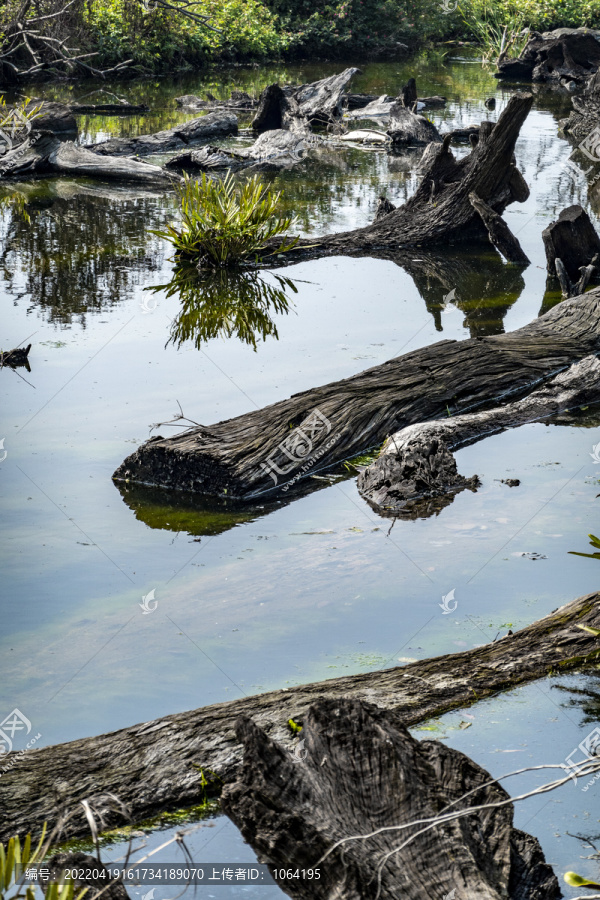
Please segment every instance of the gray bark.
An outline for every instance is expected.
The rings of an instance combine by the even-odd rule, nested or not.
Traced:
[[[282,87],[277,84],[270,85],[264,90],[259,99],[258,108],[252,123],[253,129],[258,132],[279,129],[298,131],[307,131],[312,124],[330,124],[341,117],[345,89],[351,80],[360,70],[356,68],[348,68],[339,74],[299,87]]]
[[[600,400],[600,362],[595,355],[581,360],[523,399],[481,412],[443,418],[406,427],[387,438],[377,459],[361,471],[358,478],[358,491],[375,509],[389,515],[400,515],[411,518],[428,506],[421,503],[439,495],[456,493],[467,487],[473,489],[479,485],[477,475],[467,479],[458,474],[452,451],[494,434]]]
[[[219,137],[238,134],[238,119],[233,113],[223,112],[214,112],[152,135],[143,135],[133,138],[116,138],[97,144],[88,145],[86,149],[90,150],[97,154],[115,156],[147,155],[181,149]]]
[[[483,647],[388,669],[268,693],[172,715],[96,737],[84,738],[65,744],[3,755],[0,771],[0,842],[14,835],[40,830],[45,820],[51,829],[61,809],[76,812],[68,824],[65,838],[88,834],[88,825],[82,810],[76,810],[80,800],[110,793],[129,806],[133,824],[164,810],[182,808],[202,801],[205,793],[200,768],[215,773],[224,783],[238,778],[242,753],[234,728],[239,715],[249,715],[270,737],[293,751],[294,747],[287,722],[290,717],[300,722],[318,698],[339,701],[350,696],[395,711],[405,728],[449,710],[467,706],[496,693],[557,671],[563,672],[600,658],[599,638],[577,626],[600,627],[600,593],[595,593],[575,600],[536,623]],[[113,807],[106,811],[106,827],[124,823]],[[220,783],[217,778],[212,790],[218,791]]]
[[[533,32],[521,54],[515,59],[500,59],[498,65],[497,78],[516,78],[520,80],[531,80],[535,82],[550,82],[559,83],[574,80],[583,84],[597,69],[600,64],[600,44],[598,37],[600,33],[586,28],[578,29],[557,29],[556,31],[543,33]]]
[[[538,840],[513,828],[513,807],[506,792],[487,772],[462,753],[436,741],[416,741],[405,728],[401,714],[353,699],[321,699],[311,706],[302,725],[300,758],[284,749],[248,717],[240,717],[235,731],[244,748],[244,759],[237,780],[224,788],[220,804],[264,864],[279,870],[319,868],[320,878],[278,878],[278,883],[288,895],[299,900],[442,900],[457,895],[463,900],[556,900],[562,896],[555,874],[545,862]],[[426,831],[426,825],[400,830],[395,829],[473,805],[507,803],[500,808],[481,810]],[[410,836],[413,842],[397,852]],[[474,791],[468,800],[461,800],[468,791]]]

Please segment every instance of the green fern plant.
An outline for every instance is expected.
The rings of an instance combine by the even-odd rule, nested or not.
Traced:
[[[265,251],[270,240],[289,231],[296,223],[296,218],[284,215],[281,210],[281,192],[271,192],[256,175],[243,183],[236,182],[230,170],[222,180],[212,180],[204,174],[197,180],[185,176],[183,183],[177,188],[181,205],[182,223],[181,229],[169,224],[165,231],[152,231],[156,235],[166,238],[175,248],[177,255],[206,266],[221,268],[238,265]],[[296,246],[298,238],[285,240],[272,252],[284,253]]]

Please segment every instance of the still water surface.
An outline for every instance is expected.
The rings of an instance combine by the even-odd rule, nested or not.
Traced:
[[[539,90],[517,146],[517,160],[532,191],[528,202],[508,208],[505,218],[533,263],[523,273],[505,265],[492,251],[449,251],[435,272],[409,274],[388,260],[334,258],[289,267],[280,273],[294,282],[289,308],[271,315],[275,331],[253,346],[235,338],[169,341],[181,310],[178,297],[143,290],[170,281],[173,268],[166,243],[149,233],[177,216],[173,195],[82,180],[52,179],[21,186],[31,221],[8,209],[0,222],[0,292],[3,349],[32,341],[31,372],[0,371],[5,459],[0,465],[4,570],[0,648],[0,710],[22,709],[46,744],[97,734],[166,714],[280,687],[397,664],[398,657],[419,659],[475,646],[538,619],[566,601],[598,588],[599,562],[567,554],[588,549],[588,532],[597,533],[600,473],[591,455],[600,438],[598,409],[501,434],[457,453],[459,471],[482,478],[478,493],[464,492],[436,517],[390,524],[360,500],[352,472],[295,502],[239,509],[158,491],[117,488],[109,477],[125,456],[179,410],[204,425],[229,418],[314,386],[342,378],[436,340],[510,331],[525,324],[560,299],[547,289],[541,231],[568,204],[581,201],[594,217],[600,206],[577,167],[567,165],[572,148],[558,134],[557,121],[568,113],[569,98]],[[347,148],[334,153],[319,151],[291,170],[271,177],[308,235],[360,226],[371,222],[379,193],[399,204],[415,190],[418,154],[393,155]],[[440,722],[440,735],[495,774],[530,763],[561,762],[593,726],[549,684],[532,685],[474,707],[471,728],[459,729],[457,712]],[[450,103],[429,116],[442,130],[498,117],[515,87],[504,88],[472,59],[441,60],[433,55],[411,63],[364,65],[354,90],[391,95],[414,73],[421,95],[444,94]],[[131,101],[149,103],[152,113],[133,117],[80,117],[81,141],[156,131],[189,117],[176,109],[174,97],[208,90],[225,98],[233,88],[255,93],[272,80],[309,81],[340,69],[325,65],[223,72],[111,87]],[[588,852],[565,833],[599,834],[597,795],[571,786],[555,796],[516,809],[516,824],[538,836],[559,874],[568,867],[599,876],[599,864],[577,860]],[[234,861],[254,858],[228,820],[219,817],[189,836],[197,861]],[[91,88],[44,87],[48,99],[78,99]],[[453,615],[443,615],[438,603],[453,588],[458,605]],[[151,590],[159,606],[148,616],[137,605]],[[582,686],[594,684],[594,675],[579,674],[565,681]],[[259,888],[260,897],[280,895],[279,888]],[[483,107],[488,96],[498,99],[493,114]],[[454,287],[457,299],[445,308],[444,297]],[[507,477],[521,479],[516,489],[500,483]],[[276,287],[276,272],[264,278]]]

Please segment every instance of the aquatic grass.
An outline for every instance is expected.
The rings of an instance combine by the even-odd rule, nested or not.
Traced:
[[[579,552],[575,551],[569,551],[569,555],[575,555],[592,559],[600,559],[600,552],[588,553]],[[590,545],[598,551],[600,551],[600,538],[592,534],[587,535],[590,539]]]
[[[32,851],[31,847],[32,841],[31,833],[27,834],[22,845],[18,836],[10,838],[6,846],[0,842],[0,900],[10,894],[11,900],[22,898],[26,900],[35,900],[35,887],[24,885],[21,867],[24,871],[27,866],[39,865],[45,858],[49,850],[48,842],[45,842],[47,827],[45,822],[37,847]],[[64,884],[52,883],[48,884],[45,891],[45,900],[81,900],[87,892],[87,888],[82,889],[75,894],[74,884],[70,882]]]
[[[178,189],[182,215],[182,228],[168,225],[164,231],[152,231],[156,235],[166,238],[175,248],[177,255],[207,267],[222,268],[237,266],[250,260],[266,250],[270,240],[289,231],[297,222],[296,217],[281,214],[281,192],[272,192],[256,174],[243,183],[237,182],[229,169],[224,178],[212,180],[204,172],[199,180],[186,177]],[[296,246],[298,237],[283,241],[273,252],[284,253]]]
[[[526,11],[510,4],[505,6],[489,3],[489,0],[474,0],[469,5],[459,9],[464,23],[482,49],[482,57],[484,64],[496,63],[502,55],[518,56],[529,39],[530,27],[526,27],[527,17]]]

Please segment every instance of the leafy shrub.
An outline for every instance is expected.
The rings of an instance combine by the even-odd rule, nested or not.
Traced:
[[[222,180],[211,180],[204,172],[199,180],[185,177],[184,182],[178,189],[182,212],[183,223],[180,230],[170,224],[166,230],[152,232],[171,241],[179,256],[217,268],[238,265],[265,249],[269,240],[288,231],[296,222],[295,218],[280,215],[281,192],[270,192],[257,175],[238,185],[229,170]],[[286,252],[296,245],[297,238],[279,245],[277,253]]]

